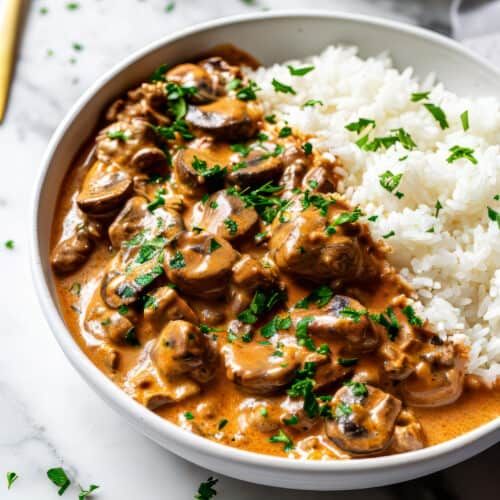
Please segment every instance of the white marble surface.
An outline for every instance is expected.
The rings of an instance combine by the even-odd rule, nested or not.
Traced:
[[[34,177],[49,136],[71,105],[94,79],[130,52],[167,33],[199,21],[264,7],[279,8],[304,6],[341,9],[386,16],[411,22],[423,13],[418,6],[391,8],[391,1],[257,0],[253,6],[239,0],[178,0],[172,13],[165,12],[166,0],[82,0],[80,10],[68,11],[63,0],[32,0],[25,28],[7,119],[0,127],[0,143],[2,178],[0,185],[0,312],[0,479],[0,498],[39,500],[57,497],[55,487],[46,479],[46,469],[62,465],[75,481],[63,498],[77,498],[77,483],[87,486],[92,482],[102,486],[94,497],[104,500],[174,499],[181,500],[192,498],[199,482],[208,478],[210,472],[192,465],[162,449],[130,428],[100,400],[71,367],[56,344],[41,313],[32,287],[28,258],[29,201]],[[355,493],[323,493],[285,492],[289,499],[446,499],[468,500],[474,497],[478,483],[467,479],[472,474],[482,487],[482,499],[493,499],[495,480],[488,476],[488,463],[499,463],[499,446],[472,461],[421,481],[393,487]],[[217,499],[276,499],[286,494],[282,490],[270,489],[220,477]],[[5,485],[6,471],[16,471],[20,477],[8,494]],[[490,39],[487,44],[487,53],[498,57],[498,45]],[[6,250],[2,241],[15,240],[15,250]],[[85,46],[79,53],[71,47],[76,42]],[[480,50],[485,44],[475,40],[472,45]],[[50,11],[44,15],[38,10],[45,6]]]

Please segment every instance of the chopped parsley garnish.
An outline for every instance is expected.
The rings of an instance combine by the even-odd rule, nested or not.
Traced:
[[[118,313],[121,315],[126,315],[127,313],[128,315],[129,309],[127,305],[121,304],[118,309]]]
[[[452,153],[447,159],[447,163],[452,163],[457,160],[462,158],[466,159],[472,163],[477,165],[478,161],[473,155],[475,150],[469,148],[456,145],[448,149]]]
[[[487,208],[488,218],[492,221],[497,223],[500,229],[500,212],[495,211],[494,209],[488,206]]]
[[[377,215],[372,215],[367,218],[368,221],[373,222],[377,221],[377,220],[379,216]]]
[[[430,91],[425,91],[427,92],[422,92],[412,93],[411,96],[411,101],[414,102],[418,102],[423,100],[427,100],[430,94]]]
[[[12,240],[7,240],[4,244],[4,245],[6,249],[13,250],[15,245],[14,241]]]
[[[339,215],[334,221],[333,224],[336,226],[350,223],[354,223],[363,215],[364,215],[360,208],[359,207],[355,207],[355,209],[351,212],[344,212]]]
[[[193,420],[195,418],[193,414],[190,412],[188,411],[184,413],[184,416],[186,420]]]
[[[142,298],[143,304],[143,308],[146,309],[150,309],[155,310],[158,306],[158,302],[157,298],[151,295],[150,295],[145,294]]]
[[[287,67],[289,71],[292,76],[303,76],[314,70],[316,68],[313,66],[307,66],[300,68],[294,68],[293,66],[289,65]]]
[[[347,404],[343,402],[340,402],[336,407],[334,415],[337,418],[347,417],[351,415],[352,413],[352,407]]]
[[[260,410],[260,412],[261,416],[266,417],[268,416],[268,412],[267,408],[263,407]]]
[[[125,131],[119,130],[115,130],[111,131],[107,131],[107,137],[110,139],[125,142],[127,141],[129,136]]]
[[[218,429],[219,431],[223,429],[228,423],[229,422],[228,419],[221,419],[218,424]]]
[[[78,498],[78,500],[84,500],[90,496],[91,496],[93,492],[99,488],[99,486],[94,484],[91,484],[87,490],[84,490],[80,485],[80,490]]]
[[[212,200],[209,205],[209,207],[213,209],[217,209],[218,208],[218,204],[217,201],[213,200]]]
[[[153,126],[153,130],[161,137],[168,140],[176,140],[176,132],[185,140],[190,140],[194,138],[193,132],[190,132],[188,125],[183,119],[178,119],[173,122],[170,126]]]
[[[80,8],[80,4],[77,2],[68,2],[66,5],[66,9],[72,11],[76,10]]]
[[[281,128],[279,132],[279,136],[280,138],[284,138],[289,136],[292,134],[292,130],[291,127],[287,126],[285,126]]]
[[[288,330],[292,325],[291,317],[289,316],[283,317],[275,316],[272,320],[263,326],[260,331],[262,336],[267,339],[278,333],[279,330]]]
[[[394,230],[392,230],[387,233],[383,235],[382,234],[382,238],[387,239],[395,235],[396,234]]]
[[[376,151],[381,148],[387,149],[399,142],[405,149],[410,150],[415,149],[416,144],[408,133],[401,128],[391,130],[392,135],[381,137],[375,137],[371,142],[368,135],[364,136],[356,142],[359,147],[367,151]]]
[[[296,336],[298,344],[305,347],[311,351],[315,351],[316,347],[312,338],[308,333],[308,328],[310,324],[314,321],[314,316],[306,316],[298,321],[296,325]]]
[[[167,12],[172,12],[174,10],[175,6],[175,2],[173,0],[166,5],[165,10]]]
[[[421,327],[423,324],[423,320],[418,316],[417,315],[414,310],[410,305],[406,306],[402,309],[403,314],[407,317],[408,320],[411,325]]]
[[[240,154],[244,157],[248,156],[249,152],[250,154],[251,149],[249,146],[242,144],[237,143],[239,144],[233,144],[229,147],[232,151]]]
[[[147,209],[151,212],[164,205],[165,201],[164,194],[166,194],[166,190],[164,189],[160,189],[156,192],[154,200],[147,205]]]
[[[39,12],[41,15],[45,15],[48,14],[49,10],[47,7],[40,7]]]
[[[225,227],[226,227],[230,235],[234,235],[237,234],[238,229],[238,225],[237,224],[234,220],[230,218],[226,218],[223,222]]]
[[[139,346],[140,344],[135,327],[132,327],[125,333],[124,340],[128,345],[133,346]]]
[[[6,476],[7,482],[7,488],[10,489],[15,481],[19,478],[18,474],[15,472],[7,472]]]
[[[496,194],[493,198],[494,200],[499,201],[500,201],[500,194]]]
[[[379,181],[381,186],[389,192],[392,193],[398,186],[400,182],[403,175],[402,173],[398,174],[393,174],[389,169],[379,176]],[[394,194],[399,198],[401,198],[405,195],[397,190]]]
[[[368,389],[366,385],[364,383],[360,382],[353,381],[349,381],[344,384],[346,386],[350,389],[352,394],[356,397],[358,397],[362,398],[367,396],[368,394]]]
[[[274,443],[283,443],[284,445],[284,451],[287,452],[291,451],[293,449],[294,445],[292,440],[284,431],[280,429],[277,434],[274,435],[269,438],[269,442]]]
[[[64,469],[59,467],[60,468],[52,468],[47,471],[47,476],[55,485],[59,487],[58,494],[59,496],[63,495],[67,488],[70,486],[71,482],[68,477]]]
[[[311,303],[315,303],[319,308],[323,307],[328,304],[333,296],[334,292],[329,286],[325,285],[321,285],[321,286],[312,291],[309,295],[297,302],[294,307],[301,309],[307,309]]]
[[[185,267],[186,265],[185,260],[183,255],[180,251],[176,251],[175,255],[169,261],[169,267],[172,269],[180,269]]]
[[[141,264],[149,261],[160,254],[167,242],[166,238],[162,236],[158,236],[144,243],[140,248],[137,256],[135,260],[136,263]]]
[[[241,312],[238,316],[239,320],[246,324],[253,324],[257,322],[260,316],[270,311],[278,302],[282,301],[284,297],[282,292],[271,291],[266,293],[261,290],[257,290],[248,308]]]
[[[154,71],[151,75],[149,80],[153,83],[156,82],[161,81],[161,82],[165,81],[165,74],[168,68],[168,64],[163,64],[154,70]]]
[[[357,358],[346,358],[341,357],[337,358],[337,363],[342,366],[347,367],[355,366],[358,363],[359,359]]]
[[[392,308],[388,307],[384,313],[369,314],[370,319],[385,327],[387,331],[388,336],[391,341],[395,340],[396,337],[399,332],[400,326],[396,316]]]
[[[269,115],[265,116],[265,121],[271,124],[276,124],[276,115],[274,114]]]
[[[289,94],[296,95],[296,91],[290,86],[283,83],[274,78],[273,77],[272,83],[273,89],[274,87],[275,92]]]
[[[308,107],[313,107],[317,105],[323,106],[323,102],[320,100],[315,99],[311,99],[304,102],[304,104],[302,106],[303,108]]]
[[[224,167],[224,168],[217,164],[210,168],[208,166],[206,161],[202,160],[195,156],[194,157],[192,163],[192,167],[197,173],[203,177],[208,178],[219,176],[224,176],[228,169]]]
[[[202,482],[199,486],[197,494],[194,497],[195,500],[209,500],[213,498],[218,493],[214,488],[218,481],[218,479],[214,479],[213,477],[209,477],[206,482]]]
[[[210,241],[209,248],[209,253],[212,253],[218,249],[221,248],[222,244],[218,243],[216,239],[212,238]]]
[[[368,127],[372,127],[374,128],[376,127],[376,123],[374,120],[370,119],[363,118],[359,118],[358,122],[353,122],[346,125],[345,128],[350,131],[355,132],[359,134]]]
[[[241,100],[244,101],[256,100],[257,98],[256,92],[260,90],[260,89],[254,80],[250,80],[247,86],[240,88],[236,93],[236,97]]]
[[[137,285],[141,287],[145,287],[152,283],[157,277],[161,276],[164,272],[163,267],[159,265],[156,265],[148,272],[141,275],[137,277],[134,281]]]
[[[434,217],[438,217],[440,211],[443,207],[440,201],[438,199],[435,205],[435,208]]]
[[[468,110],[465,110],[460,116],[461,121],[463,130],[466,131],[469,129],[469,119]]]
[[[324,343],[325,344],[321,344],[316,350],[317,353],[325,355],[326,355],[332,352],[328,344]]]
[[[173,82],[167,82],[165,88],[167,95],[167,105],[169,113],[173,116],[174,120],[181,120],[187,114],[187,106],[186,97],[197,93],[198,89],[195,87],[185,87]]]
[[[276,216],[288,206],[289,202],[278,197],[276,194],[282,191],[284,187],[275,185],[269,182],[251,191],[244,190],[240,192],[235,189],[230,189],[229,193],[239,197],[245,202],[246,207],[254,207],[264,221],[269,224],[273,221]]]
[[[301,200],[301,203],[304,210],[312,206],[319,210],[321,215],[326,216],[328,212],[330,205],[337,203],[334,198],[330,198],[324,195],[318,194],[313,194],[308,190],[306,190]]]
[[[72,48],[76,51],[82,51],[84,48],[82,44],[75,42],[72,44]]]
[[[449,125],[445,114],[442,108],[432,103],[428,102],[429,103],[424,103],[424,106],[439,124],[442,130],[449,128]]]
[[[367,310],[365,309],[361,310],[357,310],[350,307],[344,307],[343,309],[339,311],[339,314],[344,317],[351,319],[354,323],[359,323],[362,317],[363,317],[367,314]]]
[[[305,154],[308,155],[312,154],[313,148],[312,144],[309,142],[305,142],[301,147]]]
[[[131,286],[125,285],[118,290],[118,293],[119,297],[124,298],[131,298],[135,296],[135,290]]]
[[[294,414],[289,418],[283,418],[283,422],[287,425],[291,426],[292,425],[296,425],[299,421],[299,420],[298,416]]]

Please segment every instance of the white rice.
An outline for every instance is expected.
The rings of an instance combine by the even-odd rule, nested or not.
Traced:
[[[259,84],[266,113],[275,113],[279,120],[304,133],[315,135],[311,142],[317,151],[338,157],[344,166],[341,172],[344,176],[340,189],[354,205],[360,205],[366,214],[380,216],[372,225],[373,234],[380,237],[394,230],[395,235],[385,240],[394,249],[389,259],[415,289],[419,297],[416,307],[440,335],[471,346],[469,370],[492,383],[500,374],[500,225],[488,218],[487,207],[500,211],[500,202],[493,199],[500,191],[500,102],[493,98],[470,99],[457,96],[448,91],[431,76],[419,82],[410,67],[401,72],[393,68],[390,58],[385,54],[365,60],[358,57],[356,48],[329,47],[321,55],[251,72],[250,76]],[[376,120],[376,128],[370,137],[388,136],[392,129],[404,128],[419,147],[409,152],[400,144],[373,152],[363,151],[354,143],[360,136],[345,129],[346,124],[357,121],[361,117]],[[400,200],[380,185],[379,176],[387,170],[403,175],[397,190],[405,194]],[[449,164],[450,148],[455,145],[472,148],[478,165],[463,158]],[[422,104],[428,101],[440,106],[445,112],[449,126],[445,131]],[[295,66],[314,65],[315,69],[303,77],[291,76],[286,64]],[[292,86],[296,95],[275,92],[271,82],[273,78]],[[412,103],[410,94],[430,90],[428,100]],[[470,128],[465,133],[459,116],[468,109]],[[324,104],[303,108],[303,104],[310,99],[321,100]],[[434,209],[438,199],[443,207],[436,218]]]

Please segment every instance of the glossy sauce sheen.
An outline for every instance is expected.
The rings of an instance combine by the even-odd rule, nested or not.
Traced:
[[[361,455],[345,449],[325,432],[324,418],[317,418],[305,431],[279,420],[291,380],[275,391],[256,393],[254,388],[242,387],[228,377],[222,354],[227,347],[234,350],[240,345],[251,355],[264,348],[256,343],[264,341],[258,331],[278,313],[282,319],[290,310],[294,321],[308,316],[321,316],[322,310],[310,305],[309,311],[294,309],[294,305],[321,285],[330,286],[338,293],[355,298],[370,313],[383,313],[387,308],[402,309],[412,292],[384,262],[384,247],[371,241],[366,220],[337,226],[336,233],[325,240],[325,245],[345,239],[359,241],[364,268],[356,280],[349,276],[327,281],[311,274],[320,260],[315,258],[308,264],[295,264],[296,255],[285,252],[288,239],[287,225],[301,219],[306,232],[313,233],[319,217],[314,207],[304,208],[304,193],[309,187],[300,183],[301,195],[286,188],[278,195],[296,200],[300,209],[291,207],[283,212],[283,223],[276,218],[270,226],[260,222],[245,236],[233,241],[229,229],[222,226],[217,241],[223,245],[226,236],[239,252],[235,260],[247,255],[257,260],[273,258],[278,265],[278,281],[287,294],[286,302],[263,314],[251,328],[254,338],[248,342],[228,337],[228,325],[241,311],[234,313],[234,300],[216,290],[235,279],[228,276],[208,285],[216,291],[199,294],[195,290],[198,282],[186,285],[188,293],[178,292],[201,319],[198,323],[209,324],[216,331],[205,334],[218,356],[214,366],[214,376],[204,383],[194,382],[187,375],[170,378],[167,385],[182,379],[188,391],[196,385],[193,395],[177,402],[157,405],[146,402],[138,371],[145,371],[148,378],[155,362],[154,351],[158,336],[165,326],[150,328],[135,304],[126,307],[135,309],[134,324],[139,346],[103,337],[89,331],[85,319],[95,300],[110,262],[117,253],[106,236],[109,225],[130,195],[126,193],[111,217],[82,216],[76,202],[84,179],[95,157],[93,140],[70,168],[62,187],[53,225],[52,247],[57,254],[59,244],[74,235],[76,226],[96,219],[101,226],[101,237],[94,239],[94,248],[76,270],[55,273],[55,282],[63,316],[76,341],[98,368],[137,400],[152,407],[161,416],[185,428],[221,443],[256,452],[283,456],[328,459],[370,456],[395,452],[394,443],[387,442],[381,451]],[[179,155],[188,155],[192,148],[209,164],[230,165],[238,161],[250,161],[228,148],[230,144],[255,144],[254,140],[245,137],[250,126],[252,138],[260,131],[267,133],[271,151],[276,143],[299,151],[306,140],[295,131],[285,139],[278,136],[283,123],[268,125],[253,107],[259,103],[235,99],[232,94],[191,109],[188,113],[211,113],[214,106],[230,115],[239,105],[250,119],[237,130],[210,133],[192,126],[196,138],[192,142],[176,139],[167,144],[176,164]],[[428,446],[460,435],[500,415],[500,393],[498,388],[485,389],[479,381],[466,378],[465,388],[458,400],[447,405],[427,408],[406,404],[421,424]],[[374,347],[352,355],[352,347],[343,337],[321,334],[312,336],[317,347],[327,343],[333,356],[358,359],[357,365],[336,376],[317,393],[337,397],[343,382],[366,372],[384,374],[378,387],[401,398],[400,382],[385,378],[383,351]],[[181,216],[185,226],[191,228],[206,208],[200,201],[206,192],[207,182],[199,186],[182,179],[183,172],[169,166],[161,169],[160,174],[175,171],[167,183],[143,185],[141,193],[152,203],[159,187],[165,187],[165,196],[181,195],[183,204]],[[329,174],[329,182],[335,183],[334,164],[312,153],[304,162],[307,171],[318,169]],[[416,330],[423,347],[411,358],[416,366],[419,356],[432,354],[432,332]],[[327,218],[330,223],[340,214],[352,211],[339,197],[327,207]],[[226,48],[220,54],[234,64],[244,61],[249,65],[249,58]],[[293,442],[294,449],[285,449],[281,441],[269,441],[281,428]],[[272,233],[272,241],[257,244],[253,236],[262,229]],[[285,343],[294,342],[296,323],[286,332],[280,332]],[[206,272],[206,261],[216,264],[214,255],[201,254],[200,267]],[[390,347],[384,328],[370,324]],[[454,350],[455,364],[466,355],[462,350]],[[186,237],[188,242],[203,239],[192,232]],[[302,348],[300,352],[302,367],[306,356],[313,354]],[[380,396],[377,389],[371,389],[367,399]],[[110,156],[116,159],[115,145],[111,140]],[[163,125],[161,117],[149,119],[155,125]],[[221,313],[226,316],[221,322],[212,319]],[[157,386],[149,378],[143,387]],[[168,250],[168,258],[175,256],[174,247]],[[247,182],[247,177],[244,169],[240,182]],[[175,151],[176,143],[188,148]],[[264,421],[253,426],[251,418]],[[228,134],[232,137],[228,140],[218,134]],[[399,311],[399,323],[406,321]],[[317,186],[309,184],[313,195]],[[319,191],[320,195],[328,198],[330,194]],[[266,420],[277,424],[266,427]],[[211,316],[203,317],[204,311],[209,311]],[[243,171],[234,169],[234,176]],[[191,258],[185,250],[185,260]],[[365,431],[371,431],[368,422]]]

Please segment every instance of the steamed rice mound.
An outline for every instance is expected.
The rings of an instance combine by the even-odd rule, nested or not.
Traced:
[[[470,99],[456,96],[434,81],[432,75],[421,81],[414,77],[412,68],[400,72],[394,68],[388,55],[362,60],[355,48],[329,47],[321,55],[268,68],[260,68],[250,75],[262,89],[259,93],[268,114],[276,114],[279,123],[286,122],[297,131],[315,136],[310,141],[318,152],[339,158],[344,168],[338,168],[343,177],[339,188],[354,205],[360,205],[367,216],[379,216],[371,223],[372,232],[393,248],[388,258],[414,288],[419,298],[415,307],[440,335],[470,346],[469,372],[482,376],[488,382],[494,382],[500,374],[500,222],[490,219],[488,207],[500,213],[500,201],[494,198],[500,193],[500,103],[494,98]],[[355,142],[369,132],[371,138],[393,135],[392,130],[401,128],[409,134],[418,147],[407,150],[400,143],[373,151],[364,151]],[[449,163],[450,148],[457,145],[472,149],[477,165],[465,157]],[[390,192],[381,185],[380,176],[389,170],[394,175],[402,174],[397,189]],[[444,129],[424,105],[427,101],[443,109],[449,127]],[[375,120],[376,128],[369,126],[359,134],[344,127],[360,118]],[[316,69],[300,77],[291,75],[287,64],[297,67],[312,65]],[[276,92],[272,84],[273,78],[292,87],[296,94]],[[411,94],[429,91],[428,97],[412,103]],[[461,116],[467,110],[469,127],[466,131]],[[315,101],[314,105],[304,106],[307,101]]]

